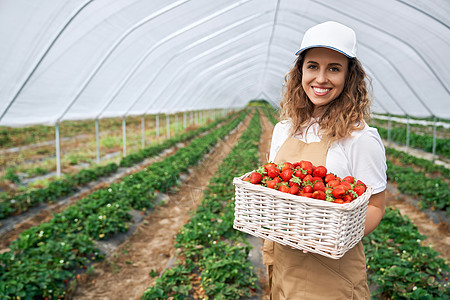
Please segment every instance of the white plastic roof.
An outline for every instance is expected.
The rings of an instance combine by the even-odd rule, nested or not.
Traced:
[[[433,115],[440,118],[450,118],[450,0],[355,0],[167,0],[0,0],[0,125],[19,126],[34,124],[55,124],[57,121],[174,112],[202,109],[242,107],[251,99],[265,98],[275,105],[279,104],[284,77],[296,58],[295,53],[307,28],[324,21],[335,20],[355,29],[359,41],[358,56],[373,81],[374,93],[374,111],[380,113],[404,114],[421,117]]]

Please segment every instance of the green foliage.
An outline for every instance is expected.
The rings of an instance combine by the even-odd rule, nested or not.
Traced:
[[[420,204],[422,208],[431,208],[446,211],[448,217],[450,214],[450,190],[448,185],[443,178],[430,178],[423,172],[415,170],[411,167],[399,166],[387,161],[388,168],[387,171],[387,175],[389,180],[397,183],[398,189],[403,193],[409,195],[420,197]]]
[[[450,269],[443,259],[438,257],[438,253],[429,247],[420,244],[425,237],[421,235],[407,217],[402,217],[398,210],[387,208],[385,216],[375,231],[363,238],[367,263],[369,283],[374,283],[378,287],[372,297],[380,296],[384,299],[443,299],[450,294],[450,286],[447,281]]]
[[[6,171],[4,178],[12,182],[17,184],[21,182],[20,177],[15,173],[15,169],[13,168],[7,168]]]

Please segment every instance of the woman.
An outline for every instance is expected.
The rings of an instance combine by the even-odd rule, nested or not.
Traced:
[[[376,129],[369,127],[364,121],[369,115],[369,100],[365,81],[366,75],[356,57],[356,35],[351,28],[336,22],[325,22],[308,29],[303,38],[297,61],[285,78],[286,83],[281,104],[281,121],[274,128],[269,160],[278,163],[286,161],[292,162],[309,159],[314,165],[325,165],[328,171],[342,178],[349,175],[361,180],[375,189],[369,200],[364,232],[365,236],[375,229],[384,215],[386,179],[386,162],[384,146]],[[364,250],[361,242],[339,259],[332,259],[316,254],[304,252],[265,240],[264,246],[264,263],[268,265],[272,299],[370,299],[367,283]]]

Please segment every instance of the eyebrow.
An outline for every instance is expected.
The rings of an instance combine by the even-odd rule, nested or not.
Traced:
[[[333,65],[341,66],[342,68],[342,64],[338,63],[331,63],[327,65],[330,66],[335,66]],[[308,61],[307,63],[320,64],[314,61]]]

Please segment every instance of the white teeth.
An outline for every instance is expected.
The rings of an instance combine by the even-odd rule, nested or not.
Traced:
[[[331,89],[323,89],[315,87],[313,87],[314,90],[319,93],[324,93],[329,91]]]

